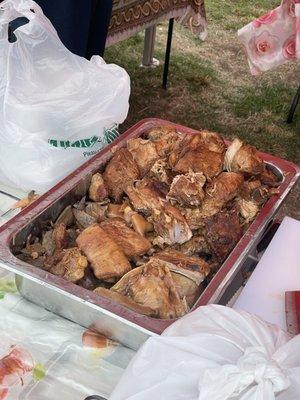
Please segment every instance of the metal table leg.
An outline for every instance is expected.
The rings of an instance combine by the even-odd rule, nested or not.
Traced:
[[[295,96],[293,99],[289,112],[287,120],[287,123],[292,123],[293,121],[294,114],[299,103],[300,97],[300,85]]]
[[[165,89],[167,89],[168,77],[169,68],[170,58],[171,49],[173,32],[174,22],[174,18],[173,18],[169,20],[168,34],[165,58],[164,70],[163,73],[163,78],[162,87]]]
[[[157,60],[153,57],[154,53],[154,49],[156,32],[156,27],[155,25],[146,29],[145,31],[144,48],[142,62],[141,66],[144,67],[155,67],[159,65],[159,61]]]

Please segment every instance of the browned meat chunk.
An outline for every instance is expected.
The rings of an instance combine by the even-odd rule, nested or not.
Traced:
[[[168,185],[171,184],[173,178],[173,174],[169,165],[168,164],[166,159],[158,159],[153,165],[150,171],[150,176],[154,178],[156,180],[164,183]]]
[[[52,237],[54,241],[56,250],[60,250],[67,247],[68,243],[68,235],[65,224],[63,223],[61,223],[56,226],[55,227],[52,234]]]
[[[128,149],[124,148],[117,151],[106,167],[103,177],[110,196],[114,198],[117,202],[121,197],[126,190],[128,186],[132,185],[135,180],[139,179],[139,170],[137,165]]]
[[[180,299],[179,295],[177,291],[169,269],[164,263],[158,260],[150,260],[148,263],[134,269],[128,273],[115,284],[111,289],[126,296],[127,296],[137,303],[150,308],[156,311],[159,318],[170,319],[181,317],[188,311],[188,308],[185,299]]]
[[[198,257],[188,256],[176,250],[170,248],[156,254],[153,258],[161,260],[171,264],[178,268],[174,270],[181,271],[181,273],[185,273],[189,276],[193,278],[198,285],[202,282],[209,273],[210,272],[210,268],[207,262],[202,259]]]
[[[106,205],[101,202],[88,202],[85,208],[85,212],[95,219],[97,222],[104,220],[106,217],[108,207],[107,203]]]
[[[198,134],[190,135],[186,135],[184,139],[177,143],[169,158],[169,162],[175,172],[179,172],[184,174],[190,171],[197,172],[202,172],[206,177],[211,178],[218,175],[222,170],[224,156],[225,146],[223,139],[218,134],[207,131],[203,131]]]
[[[174,168],[175,171],[184,174],[188,173],[190,171],[197,172],[201,172],[208,178],[212,178],[218,175],[222,171],[223,161],[223,154],[221,153],[214,152],[204,149],[199,149],[192,151],[187,152],[176,164]]]
[[[210,248],[205,237],[203,232],[203,234],[201,235],[194,234],[192,238],[187,242],[181,245],[176,247],[179,251],[189,256],[192,256],[196,254],[210,254],[211,252]]]
[[[112,278],[117,278],[122,276],[131,269],[130,263],[121,249],[111,237],[99,225],[95,224],[87,228],[77,237],[76,242],[79,248],[86,256],[90,263],[96,277],[104,280]]]
[[[209,218],[206,223],[207,233],[207,240],[214,256],[218,261],[222,262],[236,245],[242,235],[242,230],[237,213],[234,209],[233,211],[223,211],[216,214]]]
[[[211,184],[208,188],[200,209],[187,209],[183,212],[191,229],[197,229],[203,226],[204,219],[213,215],[220,211],[226,204],[237,196],[243,184],[244,180],[242,175],[238,173],[230,172],[222,172],[219,176],[214,179]]]
[[[266,166],[261,174],[260,173],[259,179],[261,180],[262,184],[266,185],[270,187],[275,187],[279,186],[280,182],[277,176],[270,170],[269,170]]]
[[[202,172],[198,173],[189,172],[188,174],[184,175],[178,175],[174,178],[167,196],[167,199],[177,201],[180,205],[195,206],[199,206],[204,198],[204,192],[203,187],[205,183],[206,179]]]
[[[80,229],[84,229],[91,225],[95,224],[97,222],[97,218],[94,217],[84,211],[79,209],[73,208],[73,212],[77,225]]]
[[[192,237],[192,233],[188,225],[186,220],[182,214],[179,209],[173,206],[169,203],[165,201],[160,203],[156,209],[152,212],[151,221],[153,222],[154,228],[157,233],[162,240],[162,242],[170,245],[178,243],[181,244],[187,241]]]
[[[163,157],[167,156],[176,144],[178,142],[181,140],[182,135],[179,134],[173,126],[162,126],[153,128],[152,128],[148,134],[149,139],[154,142],[157,151],[159,156]]]
[[[100,202],[107,198],[108,194],[107,190],[105,186],[104,180],[101,174],[97,173],[92,176],[92,178],[91,183],[89,189],[89,197],[92,201],[96,202]]]
[[[137,164],[140,172],[141,178],[150,170],[152,166],[159,157],[159,156],[156,150],[155,144],[149,140],[145,140],[141,138],[135,138],[128,141],[127,146],[128,149],[132,155],[134,160]]]
[[[139,181],[134,185],[127,187],[126,193],[128,196],[135,210],[149,215],[153,210],[157,208],[160,202],[160,199],[165,199],[166,195],[168,191],[168,187],[164,183],[149,179],[144,179]]]
[[[102,287],[97,287],[94,291],[96,294],[109,300],[122,305],[127,308],[140,314],[146,315],[152,317],[156,317],[157,315],[157,310],[155,310],[150,307],[145,306],[137,303],[130,298],[122,294]]]
[[[258,175],[262,173],[264,169],[264,163],[259,154],[257,150],[252,146],[245,144],[239,139],[234,139],[230,146],[228,148],[226,152],[224,162],[224,166],[227,171],[240,172],[246,175]]]
[[[125,221],[119,218],[114,218],[105,221],[101,223],[101,228],[103,228],[108,235],[114,240],[123,251],[127,257],[132,258],[142,255],[148,252],[151,247],[151,243],[147,239],[136,232],[132,229],[127,226]]]
[[[182,274],[181,272],[171,270],[171,275],[180,298],[185,298],[189,307],[191,308],[194,304],[198,297],[200,293],[200,289],[198,284],[192,278]]]
[[[88,264],[86,257],[82,255],[79,249],[76,247],[64,250],[63,251],[63,255],[61,261],[55,265],[50,269],[50,272],[56,275],[60,276],[69,281],[74,283],[80,280],[84,275],[85,269],[87,268]]]

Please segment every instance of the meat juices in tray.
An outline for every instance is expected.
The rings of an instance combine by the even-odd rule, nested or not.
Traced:
[[[130,139],[125,147],[117,150],[104,168],[93,174],[86,195],[77,202],[63,210],[56,220],[50,220],[39,235],[30,234],[25,245],[16,255],[20,259],[121,304],[139,313],[157,318],[172,319],[184,316],[194,304],[200,291],[214,274],[239,240],[247,226],[255,217],[266,200],[277,192],[278,178],[268,169],[255,148],[235,139],[227,149],[224,140],[216,133],[202,130],[193,135],[185,135],[172,126],[157,126],[144,133],[143,137]]]
[[[24,297],[50,310],[82,325],[96,330],[134,349],[138,348],[150,335],[159,334],[177,318],[201,305],[219,301],[232,285],[245,260],[259,241],[272,217],[298,178],[299,168],[292,163],[261,152],[237,139],[229,145],[218,134],[206,131],[198,131],[158,119],[146,119],[137,124],[25,209],[0,229],[0,265],[16,273],[16,284]]]

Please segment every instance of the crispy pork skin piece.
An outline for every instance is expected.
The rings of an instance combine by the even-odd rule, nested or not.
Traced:
[[[89,197],[92,201],[96,202],[100,202],[107,198],[108,194],[107,190],[105,186],[104,180],[101,174],[97,173],[92,176],[91,183],[89,189]]]
[[[148,307],[156,311],[159,318],[168,319],[178,318],[188,312],[188,307],[185,299],[181,299],[178,293],[169,269],[164,262],[157,260],[150,260],[149,262],[140,267],[134,269],[125,275],[110,289],[129,297],[138,304]]]
[[[208,263],[204,260],[198,257],[189,256],[171,248],[162,251],[154,255],[152,258],[161,260],[171,264],[176,267],[178,267],[179,272],[186,273],[195,280],[198,285],[203,281],[210,271],[210,267]]]
[[[216,259],[221,262],[225,260],[228,255],[242,236],[242,229],[239,220],[238,214],[236,210],[229,211],[222,211],[216,214],[209,218],[206,222],[206,227],[207,233],[206,237],[213,254]]]
[[[181,244],[187,241],[192,237],[192,233],[188,225],[186,220],[178,208],[172,206],[169,202],[165,201],[161,201],[158,205],[156,209],[154,209],[152,215],[150,219],[154,226],[156,233],[162,238],[163,242],[169,245],[172,245],[177,243]]]
[[[101,228],[103,228],[108,235],[114,240],[123,251],[127,257],[132,258],[143,255],[149,251],[152,245],[146,238],[142,236],[132,229],[128,227],[125,221],[120,218],[112,218],[114,219],[109,219],[101,223]]]
[[[184,175],[177,175],[173,180],[169,191],[167,197],[168,200],[173,200],[177,202],[183,206],[199,206],[201,203],[205,195],[204,192],[203,187],[206,181],[206,179],[202,172],[198,173],[189,172],[188,174]]]
[[[147,215],[151,214],[152,211],[157,208],[160,203],[160,199],[165,199],[168,191],[168,186],[161,182],[151,179],[146,179],[138,181],[133,185],[127,187],[126,192],[134,209]]]
[[[111,237],[107,234],[105,230],[96,224],[87,228],[77,237],[76,242],[79,248],[86,256],[90,263],[96,277],[105,280],[113,278],[118,278],[122,276],[131,269],[130,264],[123,251]]]
[[[256,148],[250,145],[244,144],[241,140],[236,138],[233,141],[226,151],[224,162],[224,166],[227,171],[239,172],[249,176],[257,175],[261,174],[264,169],[264,163],[259,154]]]
[[[147,173],[151,168],[155,161],[159,159],[160,157],[156,149],[155,145],[152,141],[139,138],[132,138],[127,143],[127,147],[132,155],[134,160],[137,164],[140,172],[141,177],[147,174]]]
[[[77,247],[63,250],[63,255],[61,261],[59,262],[50,269],[50,272],[56,275],[60,276],[69,281],[74,283],[78,281],[83,278],[86,269],[88,265],[87,257],[83,256],[79,249]]]
[[[101,296],[125,307],[140,314],[146,315],[152,317],[157,317],[158,312],[150,307],[144,306],[135,302],[135,301],[128,297],[120,293],[101,287],[97,287],[94,291],[97,295]]]
[[[118,150],[109,162],[103,174],[103,177],[109,194],[114,200],[118,201],[128,186],[132,184],[135,180],[139,179],[139,171],[138,166],[134,160],[132,155],[128,149],[124,148]]]

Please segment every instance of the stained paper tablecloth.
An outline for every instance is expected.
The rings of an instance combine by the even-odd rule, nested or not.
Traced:
[[[83,400],[87,397],[94,394],[106,397],[110,394],[120,378],[123,371],[134,354],[134,352],[100,335],[95,334],[78,325],[53,314],[27,301],[19,294],[15,285],[14,275],[0,268],[0,400]]]

